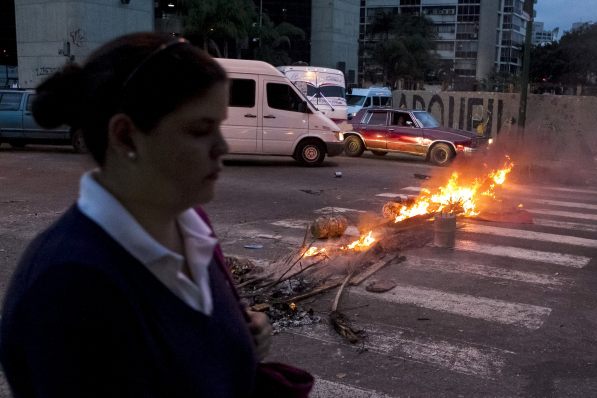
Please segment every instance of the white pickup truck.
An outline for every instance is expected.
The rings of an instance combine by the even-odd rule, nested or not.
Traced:
[[[73,131],[67,126],[63,126],[53,129],[45,129],[38,125],[33,118],[31,110],[32,102],[35,96],[34,90],[9,89],[0,90],[0,143],[7,143],[13,147],[23,147],[28,144],[72,145],[76,152],[85,152],[86,149],[81,131]]]

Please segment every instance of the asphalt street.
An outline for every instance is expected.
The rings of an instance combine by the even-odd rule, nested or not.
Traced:
[[[320,323],[287,329],[275,336],[271,359],[287,361],[310,370],[318,378],[312,397],[355,397],[550,396],[583,397],[597,396],[597,289],[597,190],[591,180],[563,178],[561,174],[514,172],[502,194],[505,203],[520,204],[532,217],[532,223],[494,222],[459,218],[454,249],[438,247],[427,241],[401,252],[404,261],[391,262],[361,285],[346,287],[339,307],[367,336],[361,344],[351,345],[334,332],[326,319],[336,291],[321,294],[299,304],[322,318]],[[214,201],[206,206],[227,255],[249,258],[269,268],[282,257],[298,249],[304,239],[306,226],[319,215],[342,214],[348,218],[352,233],[374,222],[384,203],[393,198],[417,195],[423,187],[439,183],[450,170],[433,167],[419,160],[389,155],[383,158],[367,155],[357,159],[342,157],[328,159],[320,168],[304,168],[288,158],[228,156],[220,179]],[[80,173],[94,166],[85,155],[76,155],[67,148],[36,147],[14,150],[1,146],[0,157],[0,294],[4,291],[19,256],[29,239],[60,215],[76,198]],[[387,292],[373,293],[365,289],[367,282],[390,281],[396,286]],[[1,383],[0,398],[10,397],[6,384]],[[339,277],[347,270],[337,269]]]

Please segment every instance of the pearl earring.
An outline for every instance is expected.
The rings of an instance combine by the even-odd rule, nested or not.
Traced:
[[[132,160],[133,161],[137,159],[137,154],[133,151],[128,151],[127,154],[128,159]]]

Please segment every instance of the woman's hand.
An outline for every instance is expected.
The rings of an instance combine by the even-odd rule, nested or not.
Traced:
[[[262,360],[268,355],[271,344],[272,328],[267,317],[264,313],[247,310],[250,319],[249,328],[252,334],[255,344],[255,351],[260,362]]]

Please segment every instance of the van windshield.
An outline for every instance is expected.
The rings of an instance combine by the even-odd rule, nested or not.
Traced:
[[[344,87],[338,86],[324,86],[316,87],[312,85],[307,85],[307,97],[311,97],[315,96],[316,98],[325,97],[333,97],[344,98],[345,94],[345,90]]]
[[[347,105],[350,106],[361,106],[363,105],[366,98],[365,96],[347,94],[346,97]]]

